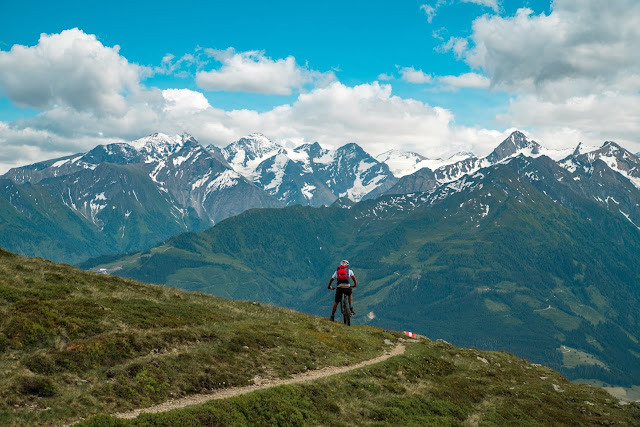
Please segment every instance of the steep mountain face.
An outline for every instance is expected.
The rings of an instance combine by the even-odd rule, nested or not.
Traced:
[[[380,163],[370,156],[358,144],[352,143],[341,147],[333,153],[326,153],[331,157],[331,161],[318,168],[317,172],[332,191],[340,197],[345,196],[354,201],[359,201],[365,198],[373,198],[377,195],[382,194],[394,184],[395,180],[387,165]],[[315,164],[323,164],[316,160]]]
[[[583,152],[579,146],[576,150],[573,155],[565,159],[561,163],[562,166],[568,169],[574,170],[581,167],[588,173],[589,166],[594,164],[599,160],[603,162],[612,170],[622,175],[626,178],[635,186],[640,188],[640,158],[636,155],[621,147],[613,141],[606,141],[601,148],[590,151]]]
[[[423,193],[387,196],[354,204],[335,203],[334,207],[317,209],[297,207],[246,212],[199,234],[183,234],[154,249],[103,265],[115,274],[179,287],[188,282],[188,288],[234,298],[255,299],[326,315],[332,301],[325,284],[339,259],[349,257],[359,282],[355,297],[358,322],[414,331],[465,345],[512,351],[533,361],[551,365],[573,378],[597,379],[618,385],[640,384],[640,315],[637,308],[640,304],[640,267],[636,261],[640,248],[640,231],[628,217],[592,192],[606,183],[613,185],[629,184],[622,190],[638,198],[639,190],[600,160],[590,170],[568,170],[546,156],[530,157],[520,154]]]
[[[235,170],[251,180],[255,177],[255,172],[261,162],[273,156],[286,153],[286,150],[260,133],[255,133],[230,144],[221,150],[224,157]]]
[[[36,255],[67,262],[74,262],[101,254],[137,250],[157,243],[175,234],[189,230],[199,231],[223,219],[251,208],[280,207],[281,203],[245,179],[219,160],[189,135],[170,137],[159,133],[132,142],[99,146],[89,152],[10,170],[6,175],[14,184],[5,188],[5,196],[0,202],[6,203],[5,210],[22,217],[24,228],[37,234],[42,221],[49,221],[54,235],[70,235],[79,240],[73,244],[78,248],[70,252],[54,250],[58,244],[45,238],[31,246],[34,252],[21,250],[23,243],[18,243],[13,235],[0,235],[0,242],[5,242],[5,248],[29,255]],[[49,206],[44,210],[69,211],[64,219],[45,214],[43,219],[38,221],[28,209],[16,206],[14,194],[30,195],[45,194]],[[69,223],[68,218],[75,215],[81,220]],[[32,199],[31,204],[37,204],[37,199]],[[93,248],[86,252],[85,245]]]
[[[574,154],[559,162],[560,166],[572,172],[574,181],[579,181],[585,195],[592,198],[615,214],[621,214],[635,226],[640,227],[640,201],[637,190],[640,185],[640,158],[612,142],[605,142],[602,147],[592,151],[582,152],[578,148]]]
[[[375,160],[356,144],[348,144],[333,151],[323,149],[318,143],[306,144],[289,151],[261,134],[252,134],[221,149],[211,146],[207,147],[212,153],[219,151],[234,170],[265,191],[287,205],[298,204],[316,206],[330,205],[339,197],[347,197],[355,201],[375,197],[385,191],[393,185],[395,178],[386,165]]]
[[[212,224],[250,208],[269,207],[280,207],[282,204],[248,181],[226,165],[220,162],[194,139],[189,136],[180,150],[157,162],[149,174],[153,181],[177,200],[181,207],[194,210],[200,218],[207,219]]]
[[[425,167],[409,175],[404,176],[392,187],[387,192],[387,194],[405,194],[417,192],[427,192],[432,190],[438,186],[439,182],[434,171],[426,167]]]
[[[98,255],[104,253],[105,245],[96,227],[83,217],[77,215],[66,207],[60,200],[52,196],[40,187],[28,183],[18,184],[8,178],[0,178],[0,247],[9,248],[24,254],[43,256],[50,255],[52,259],[57,255],[64,254],[70,255],[67,261],[77,259],[83,254],[85,258]]]

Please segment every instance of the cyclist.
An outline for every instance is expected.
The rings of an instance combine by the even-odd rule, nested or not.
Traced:
[[[353,271],[349,267],[349,260],[342,260],[341,264],[337,267],[336,271],[329,280],[328,289],[334,289],[331,285],[335,279],[337,282],[336,287],[337,289],[331,315],[330,320],[334,321],[335,314],[337,307],[341,300],[343,293],[349,296],[349,307],[352,315],[356,315],[353,309],[353,305],[352,286],[354,289],[357,285],[357,281]],[[353,286],[350,285],[349,279],[353,279]]]

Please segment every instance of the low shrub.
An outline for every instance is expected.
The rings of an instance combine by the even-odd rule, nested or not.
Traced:
[[[20,394],[27,395],[32,395],[42,397],[51,397],[55,395],[57,391],[54,381],[48,377],[36,375],[26,375],[22,376],[18,376],[15,380],[16,389]]]

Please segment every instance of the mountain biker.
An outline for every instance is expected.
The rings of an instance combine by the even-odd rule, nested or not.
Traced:
[[[337,307],[341,300],[343,293],[349,296],[349,307],[352,315],[356,315],[353,309],[353,304],[352,287],[355,288],[357,285],[357,281],[353,272],[349,267],[349,261],[343,259],[330,279],[328,285],[328,289],[334,289],[331,285],[334,280],[337,280],[336,289],[336,293],[331,315],[330,320],[334,321],[335,314]],[[353,279],[353,286],[350,286],[349,278]]]

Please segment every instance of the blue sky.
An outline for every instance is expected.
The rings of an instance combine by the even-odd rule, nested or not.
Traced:
[[[30,1],[5,4],[0,19],[0,169],[91,148],[94,144],[139,138],[153,131],[172,133],[187,131],[202,142],[225,145],[244,134],[257,130],[288,146],[315,141],[330,147],[355,141],[374,154],[391,147],[438,157],[462,150],[485,154],[513,129],[522,129],[549,148],[575,146],[580,140],[595,145],[612,138],[638,152],[639,82],[640,7],[635,0],[616,0],[605,3],[593,0],[520,1],[472,0],[330,1],[319,2],[265,1],[223,2],[103,2],[97,4],[75,1],[48,2]]]

